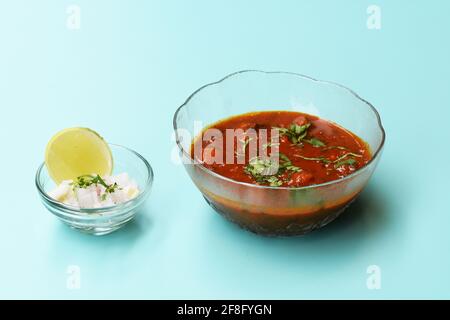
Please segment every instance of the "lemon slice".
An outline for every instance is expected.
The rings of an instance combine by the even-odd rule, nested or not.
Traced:
[[[111,150],[106,142],[99,134],[92,130],[87,128],[69,128],[61,131],[52,137],[47,146],[45,154],[45,161],[50,177],[58,184],[65,180],[72,180],[82,175],[91,174],[99,174],[100,176],[111,175],[113,166],[113,162]]]

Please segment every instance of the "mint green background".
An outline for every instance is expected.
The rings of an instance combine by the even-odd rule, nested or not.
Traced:
[[[73,1],[81,7],[81,30],[71,31],[66,28],[66,7],[70,1],[15,1],[2,1],[0,13],[0,93],[2,153],[1,157],[0,298],[371,298],[450,298],[450,238],[449,189],[450,87],[449,1],[343,1],[86,1]],[[387,142],[383,158],[369,186],[359,200],[335,223],[306,237],[287,239],[262,238],[244,231],[225,221],[208,207],[182,168],[171,163],[170,157],[174,144],[171,138],[173,113],[189,94],[202,85],[241,69],[286,70],[341,83],[353,89],[379,109],[387,132]],[[147,157],[155,171],[155,185],[144,214],[120,232],[100,238],[80,234],[64,226],[41,206],[34,184],[34,174],[43,157],[46,143],[55,132],[63,128],[80,125],[97,129],[108,141],[132,147]],[[374,2],[382,8],[382,30],[366,29],[366,8]],[[382,290],[368,290],[366,286],[366,267],[379,264],[382,272]],[[81,269],[81,290],[66,289],[66,267],[77,264]]]

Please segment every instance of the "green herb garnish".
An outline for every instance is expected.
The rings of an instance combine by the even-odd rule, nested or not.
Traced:
[[[110,185],[106,188],[105,192],[108,193],[114,193],[116,190],[117,189],[119,188],[117,183],[115,183]]]
[[[350,152],[349,152],[345,154],[336,159],[336,160],[332,161],[324,157],[307,157],[299,155],[295,155],[295,156],[305,160],[322,162],[326,164],[331,163],[335,164],[335,168],[337,168],[343,165],[354,165],[357,161],[353,158],[346,159],[346,158],[351,157],[362,157],[362,155]]]
[[[340,157],[333,162],[335,167],[336,168],[337,168],[344,165],[353,165],[358,162],[353,158],[353,157],[358,157],[362,157],[362,155],[349,152]],[[352,157],[350,158],[347,157]]]
[[[256,178],[256,177],[263,176],[267,176],[275,174],[278,170],[278,167],[276,163],[270,159],[263,159],[259,157],[255,157],[249,161],[249,165],[245,166],[244,170],[246,173],[251,175]]]
[[[283,183],[278,177],[274,176],[269,176],[265,178],[264,177],[265,182],[269,183],[270,186],[274,187],[278,187],[282,185]]]
[[[351,152],[349,152],[339,157],[334,161],[332,162],[335,164],[335,168],[337,168],[343,165],[353,165],[357,162],[356,161],[353,157],[358,157],[362,157],[362,155],[353,153]],[[347,159],[348,157],[352,157],[352,158]]]
[[[305,139],[304,141],[310,144],[315,147],[325,147],[326,145],[325,143],[320,140],[316,138],[313,138],[309,139]]]
[[[307,157],[299,155],[295,155],[295,156],[305,160],[314,161],[319,161],[325,163],[329,163],[332,162],[328,159],[324,157]]]
[[[301,170],[300,168],[293,165],[292,164],[291,160],[284,154],[283,153],[279,153],[280,162],[279,164],[279,168],[282,170],[286,170],[296,172],[302,171]]]
[[[271,186],[278,187],[276,186],[281,186],[283,182],[280,175],[287,171],[294,172],[300,172],[301,168],[294,166],[291,161],[285,154],[279,153],[279,164],[270,159],[263,159],[259,157],[256,157],[250,160],[248,165],[244,167],[244,171],[255,179],[256,182],[261,183],[267,183]]]
[[[239,141],[241,145],[241,152],[237,151],[234,153],[238,156],[240,156],[244,155],[245,156],[246,151],[247,147],[249,144],[253,139],[254,138],[246,137],[248,138],[240,139]]]
[[[291,124],[289,128],[284,128],[276,127],[281,135],[287,136],[293,144],[300,144],[301,142],[305,142],[310,144],[315,147],[325,147],[326,145],[324,142],[314,137],[310,138],[311,139],[306,139],[311,123],[308,123],[304,125],[300,125],[293,123],[295,124]]]
[[[353,165],[358,161],[354,160],[356,159],[351,158],[344,160],[343,160],[336,163],[334,164],[335,168],[342,167],[340,166],[347,165]]]
[[[287,136],[293,144],[298,144],[305,138],[308,133],[308,130],[312,123],[308,123],[304,125],[300,125],[293,123],[295,124],[291,124],[289,128],[285,128],[275,127],[275,129],[278,129],[280,134],[283,135]]]
[[[275,143],[272,142],[264,144],[262,146],[263,149],[267,149],[269,147],[279,146],[281,144],[279,143]]]
[[[349,149],[345,147],[341,146],[331,146],[324,148],[323,151],[335,149],[343,150],[347,150],[348,151]]]
[[[119,187],[117,183],[112,184],[108,185],[99,174],[96,175],[87,175],[79,176],[72,184],[73,189],[78,188],[80,188],[85,189],[93,185],[98,186],[96,185],[101,185],[105,188],[105,192],[101,195],[101,199],[102,201],[106,200],[107,194],[110,194],[115,192]]]
[[[336,159],[334,162],[338,162],[348,157],[348,156],[357,157],[362,157],[362,155],[353,153],[351,152],[349,152],[345,154]]]

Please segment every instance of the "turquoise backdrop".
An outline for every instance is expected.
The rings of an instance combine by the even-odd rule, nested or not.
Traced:
[[[79,0],[27,1],[2,1],[0,8],[0,69],[1,147],[0,298],[37,298],[86,299],[109,298],[149,299],[170,298],[268,298],[272,299],[351,298],[363,299],[422,298],[450,298],[450,212],[449,208],[450,114],[450,1],[401,0],[283,1],[252,0],[244,1],[119,1]],[[198,87],[241,69],[282,70],[296,72],[344,84],[375,105],[380,112],[387,134],[385,150],[376,174],[359,200],[338,221],[306,237],[288,239],[264,238],[246,232],[227,222],[209,208],[181,166],[172,164],[172,117],[175,110]],[[151,163],[155,171],[155,184],[144,213],[127,227],[111,235],[99,238],[78,233],[63,225],[41,205],[34,183],[35,170],[43,160],[46,143],[55,132],[69,126],[85,126],[98,130],[108,141],[128,146],[142,153]],[[381,288],[373,291],[367,287],[367,270],[373,264],[381,269]],[[381,29],[369,29],[367,7],[376,4],[381,11]],[[73,276],[74,265],[79,272],[79,288],[67,284]],[[77,7],[80,11],[79,26],[76,17]]]

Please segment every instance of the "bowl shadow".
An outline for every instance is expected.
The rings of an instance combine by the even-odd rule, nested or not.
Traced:
[[[305,250],[312,249],[318,247],[333,250],[337,250],[349,247],[355,249],[371,238],[376,236],[377,233],[386,228],[389,221],[387,214],[386,200],[381,191],[373,187],[368,186],[357,198],[338,218],[321,228],[304,235],[289,237],[269,237],[252,233],[252,232],[245,230],[221,217],[211,208],[207,209],[215,215],[214,222],[214,228],[217,228],[217,220],[222,219],[220,228],[227,229],[227,232],[240,233],[240,237],[246,237],[251,239],[257,243],[260,242],[273,245],[286,245],[298,248],[298,244]]]
[[[344,237],[353,238],[358,237],[358,239],[365,238],[372,236],[382,229],[388,222],[388,218],[386,214],[385,202],[381,196],[381,194],[373,188],[368,188],[336,219],[326,226],[322,228],[305,235],[304,239],[318,239],[340,237]]]
[[[56,230],[58,238],[63,238],[70,243],[80,242],[81,244],[89,247],[106,248],[110,246],[113,242],[115,248],[121,248],[125,250],[130,247],[147,233],[153,226],[153,221],[151,220],[149,212],[144,208],[137,212],[135,217],[121,228],[111,233],[98,236],[81,232],[72,228],[64,223],[59,222]]]

